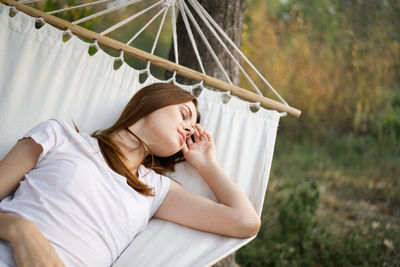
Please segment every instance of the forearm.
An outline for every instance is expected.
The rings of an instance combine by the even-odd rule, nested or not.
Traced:
[[[199,173],[209,186],[214,193],[218,201],[219,202],[233,208],[251,215],[257,215],[252,204],[247,197],[237,185],[233,181],[227,174],[223,169],[218,162],[211,162],[203,167],[198,169]]]
[[[0,213],[0,239],[6,240],[10,242],[14,252],[14,258],[17,266],[53,266],[55,267],[64,266],[57,254],[54,248],[36,226],[33,222],[20,217],[13,216]]]
[[[10,242],[11,243],[14,241],[17,234],[19,232],[18,227],[20,227],[20,225],[24,223],[24,219],[19,217],[14,216],[0,213],[0,239],[2,239]]]
[[[241,190],[230,178],[216,160],[216,154],[215,145],[212,136],[197,124],[194,136],[194,142],[188,139],[187,144],[182,150],[187,161],[194,167],[195,167],[214,193],[219,203],[203,198],[193,196],[181,190],[176,189],[170,198],[169,204],[170,210],[164,208],[163,218],[167,218],[173,217],[175,222],[179,222],[197,229],[204,230],[229,236],[244,238],[256,235],[258,233],[261,223],[260,219],[251,202]],[[190,213],[190,217],[180,217],[176,212],[174,216],[165,215],[166,211],[172,212],[179,205],[186,215]],[[180,204],[179,198],[184,199],[186,204]],[[192,212],[191,208],[198,211]]]

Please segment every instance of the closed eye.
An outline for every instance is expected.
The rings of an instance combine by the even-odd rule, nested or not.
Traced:
[[[181,110],[181,115],[184,121],[185,120],[189,119],[189,117],[187,113],[189,113],[184,111],[186,110]]]
[[[189,118],[192,118],[193,116],[191,109],[185,104],[184,105],[187,109],[188,115],[189,113]]]

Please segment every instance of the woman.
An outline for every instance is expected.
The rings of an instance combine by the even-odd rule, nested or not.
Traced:
[[[95,132],[90,136],[84,133],[79,133],[60,120],[48,120],[36,126],[21,139],[0,162],[0,245],[0,264],[24,266],[108,266],[112,264],[137,233],[141,232],[152,217],[166,220],[196,229],[228,236],[243,238],[255,235],[259,231],[260,220],[251,203],[226,174],[216,160],[216,152],[212,136],[198,124],[197,101],[191,94],[172,84],[156,83],[141,89],[130,101],[115,124],[107,129]],[[186,191],[183,187],[163,175],[174,168],[174,164],[185,159],[198,171],[217,197],[218,203]]]

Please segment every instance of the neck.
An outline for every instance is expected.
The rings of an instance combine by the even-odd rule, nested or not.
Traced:
[[[117,145],[125,156],[127,160],[126,164],[128,168],[132,171],[137,172],[138,168],[145,158],[149,153],[144,147],[140,145],[138,137],[129,129],[127,128],[117,132],[111,136],[112,141]]]

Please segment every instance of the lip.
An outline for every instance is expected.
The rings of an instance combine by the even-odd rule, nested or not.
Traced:
[[[180,134],[181,144],[179,145],[183,145],[185,141],[186,137],[184,133],[178,130],[179,136]]]

